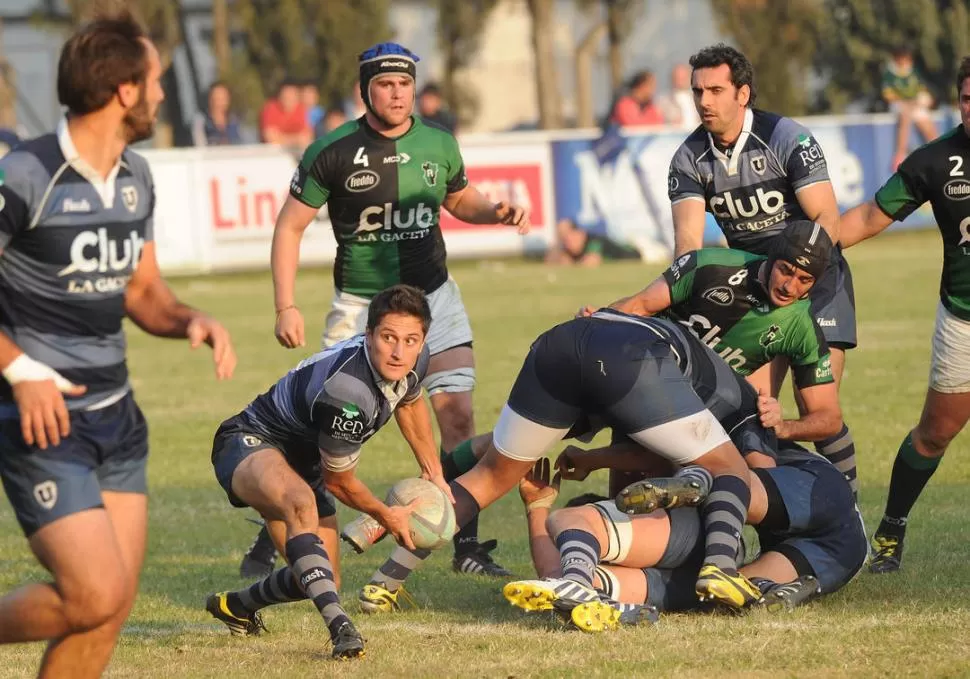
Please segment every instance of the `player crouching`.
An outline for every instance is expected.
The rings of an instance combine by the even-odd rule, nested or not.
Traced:
[[[411,506],[386,506],[354,474],[362,445],[394,416],[425,477],[452,495],[443,479],[427,405],[421,397],[421,382],[429,366],[425,339],[431,319],[428,303],[420,289],[398,284],[377,294],[370,303],[366,332],[316,354],[302,362],[239,413],[222,423],[214,438],[212,461],[216,476],[234,507],[252,506],[263,516],[272,537],[289,564],[246,589],[214,594],[207,599],[206,609],[235,635],[254,635],[263,629],[258,611],[268,605],[311,599],[328,627],[335,659],[363,656],[365,643],[338,600],[339,574],[337,528],[333,498],[373,517],[406,548],[415,548],[407,529]]]

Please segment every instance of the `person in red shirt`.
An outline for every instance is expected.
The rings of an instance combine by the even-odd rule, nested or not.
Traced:
[[[263,142],[302,149],[309,145],[313,138],[313,133],[308,121],[307,111],[301,102],[301,94],[299,84],[291,80],[285,80],[281,85],[276,97],[267,101],[264,105],[260,117],[260,127],[261,137]]]
[[[656,77],[651,71],[640,71],[633,76],[628,87],[628,93],[617,100],[612,111],[610,121],[615,124],[625,126],[659,125],[664,124],[664,119],[660,109],[654,101],[656,90]]]

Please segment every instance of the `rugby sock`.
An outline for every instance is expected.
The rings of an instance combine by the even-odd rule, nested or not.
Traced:
[[[461,443],[450,453],[442,453],[442,464],[445,480],[449,482],[453,481],[466,472],[473,468],[477,462],[472,449],[471,438]],[[455,556],[458,557],[473,551],[478,547],[478,515],[476,514],[466,525],[457,532],[453,538]]]
[[[392,592],[398,590],[410,574],[414,570],[430,555],[431,551],[426,549],[409,550],[401,546],[397,546],[387,561],[385,561],[371,577],[370,584],[381,586]],[[459,483],[452,481],[449,485],[455,500],[454,509],[456,516],[456,524],[459,528],[465,526],[478,515],[480,508],[473,496]]]
[[[290,568],[287,566],[277,570],[268,576],[252,585],[248,588],[229,593],[227,597],[227,605],[231,613],[240,617],[246,617],[266,607],[277,604],[302,600],[306,597],[298,585]]]
[[[314,604],[326,623],[332,638],[344,623],[349,622],[349,618],[340,604],[335,585],[332,566],[325,549],[318,536],[312,533],[304,533],[290,538],[285,545],[286,556],[298,586]]]
[[[926,484],[938,467],[942,458],[930,458],[920,455],[912,444],[912,433],[909,433],[901,444],[894,462],[884,516],[876,532],[877,535],[895,537],[900,539],[904,537],[909,514]]]
[[[836,467],[845,477],[849,483],[856,500],[858,499],[858,484],[854,442],[848,427],[843,423],[841,431],[832,437],[816,442],[815,446],[817,451]]]
[[[750,491],[747,485],[738,477],[731,475],[720,475],[713,478],[710,494],[702,506],[702,516],[706,535],[704,565],[714,565],[727,574],[736,575],[740,538],[750,500]]]
[[[695,465],[691,465],[678,470],[673,476],[677,478],[684,478],[690,481],[696,482],[705,496],[710,493],[713,483],[713,476],[707,469]]]
[[[592,590],[594,573],[599,561],[601,545],[594,535],[586,531],[578,529],[568,529],[560,533],[556,538],[555,543],[560,553],[562,579],[574,581]]]

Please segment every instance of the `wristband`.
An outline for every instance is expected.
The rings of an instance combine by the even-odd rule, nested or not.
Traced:
[[[27,381],[40,381],[53,380],[59,391],[63,392],[75,388],[74,384],[69,381],[53,369],[46,365],[37,361],[22,353],[10,363],[7,367],[2,370],[2,375],[11,386]]]
[[[276,310],[276,315],[278,316],[283,312],[292,309],[298,309],[298,307],[294,304],[290,304],[292,305],[285,306],[281,308]]]

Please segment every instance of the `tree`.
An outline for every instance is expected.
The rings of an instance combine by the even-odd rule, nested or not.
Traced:
[[[711,6],[720,30],[731,37],[736,46],[748,57],[754,67],[758,106],[786,115],[805,114],[809,109],[813,99],[808,85],[821,31],[828,20],[824,15],[823,3],[818,0],[788,0],[782,3],[771,0],[711,0]]]
[[[477,89],[460,81],[461,70],[470,66],[480,49],[482,34],[489,15],[498,3],[498,0],[464,0],[458,3],[451,0],[434,0],[433,4],[437,9],[437,42],[442,54],[444,64],[442,86],[444,97],[449,107],[458,117],[460,122],[468,124],[477,111],[479,98]]]
[[[554,129],[561,128],[563,124],[562,109],[558,83],[558,71],[553,38],[554,26],[554,0],[528,0],[527,5],[532,17],[532,37],[534,49],[536,90],[538,98],[540,125],[543,129]]]
[[[228,6],[228,0],[212,0],[212,34],[213,52],[217,66],[217,76],[219,80],[227,78],[231,70],[231,57],[230,26]]]
[[[14,70],[6,58],[3,46],[3,20],[0,16],[0,128],[16,129],[16,83]]]

